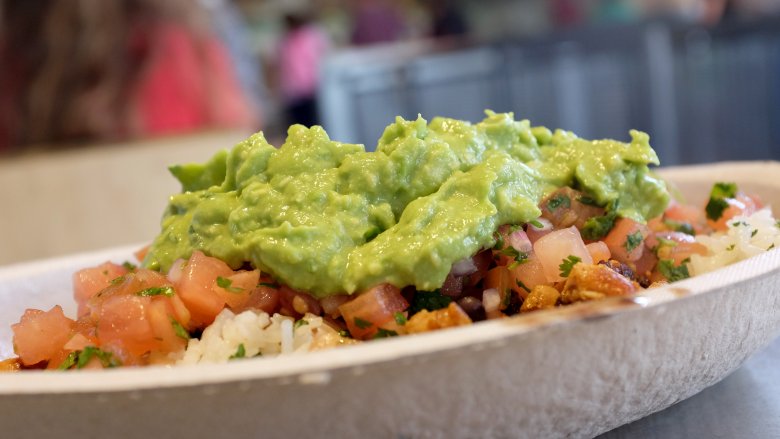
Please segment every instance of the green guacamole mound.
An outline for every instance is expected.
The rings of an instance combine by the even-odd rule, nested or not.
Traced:
[[[310,292],[317,297],[357,292],[383,282],[430,291],[441,286],[454,263],[494,244],[493,233],[500,224],[523,224],[541,215],[537,205],[544,196],[560,186],[571,186],[584,191],[601,204],[617,206],[619,215],[642,221],[661,213],[669,201],[665,183],[649,172],[648,165],[659,163],[646,134],[632,130],[630,144],[611,140],[587,141],[565,131],[531,126],[527,120],[515,121],[513,115],[488,112],[486,118],[477,124],[445,118],[406,120],[399,117],[384,130],[375,152],[366,152],[363,146],[332,141],[321,127],[291,126],[285,143],[277,150],[259,133],[236,145],[232,150],[219,152],[207,163],[171,167],[171,171],[183,185],[182,193],[172,196],[162,221],[162,231],[153,243],[144,262],[145,267],[166,271],[177,258],[188,258],[193,250],[200,250],[237,268],[248,262],[293,288]]]

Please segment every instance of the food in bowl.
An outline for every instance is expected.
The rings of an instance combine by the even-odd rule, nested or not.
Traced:
[[[135,365],[216,362],[320,349],[386,337],[414,334],[633,292],[684,278],[771,248],[780,241],[775,221],[757,197],[743,194],[730,182],[717,183],[704,210],[670,200],[666,184],[648,169],[659,162],[646,134],[632,130],[630,143],[608,140],[588,141],[561,130],[553,131],[489,111],[485,120],[476,124],[444,118],[407,121],[400,118],[386,128],[374,153],[361,146],[331,141],[320,127],[291,126],[286,144],[276,150],[259,133],[205,163],[171,167],[184,190],[170,199],[159,236],[138,255],[139,264],[108,262],[74,274],[74,296],[79,306],[77,319],[67,318],[58,306],[48,311],[28,310],[13,328],[16,358],[6,361],[7,368],[81,369]]]

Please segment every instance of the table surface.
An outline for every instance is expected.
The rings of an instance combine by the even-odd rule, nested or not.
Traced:
[[[598,439],[620,439],[624,438],[641,439],[708,438],[780,438],[780,337],[764,350],[749,358],[743,366],[722,381],[692,397],[662,411],[621,427],[599,436]]]

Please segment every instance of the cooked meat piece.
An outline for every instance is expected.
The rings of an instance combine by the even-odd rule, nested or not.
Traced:
[[[0,373],[7,372],[16,372],[21,370],[21,363],[19,358],[11,358],[4,360],[0,361]]]
[[[561,302],[565,304],[579,301],[594,300],[600,299],[609,296],[620,296],[633,293],[637,288],[636,284],[621,274],[606,265],[601,264],[593,265],[580,263],[573,267],[561,293]]]
[[[411,317],[406,323],[403,328],[409,334],[425,332],[440,329],[471,324],[473,322],[466,313],[455,302],[451,302],[448,307],[432,311],[422,310]]]
[[[523,303],[520,309],[521,312],[525,312],[543,309],[552,308],[556,305],[560,296],[559,291],[552,287],[544,285],[536,285],[531,291]]]
[[[614,271],[631,280],[636,280],[635,273],[633,269],[626,264],[622,262],[612,259],[608,261],[602,261],[598,263],[608,267]]]

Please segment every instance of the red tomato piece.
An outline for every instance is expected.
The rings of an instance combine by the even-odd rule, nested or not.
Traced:
[[[112,281],[126,274],[129,271],[123,266],[109,262],[106,262],[95,267],[87,268],[77,271],[73,276],[73,284],[74,298],[78,305],[78,316],[84,315],[87,311],[86,302],[93,296],[102,290],[110,286]]]
[[[32,309],[27,309],[18,323],[12,325],[14,350],[24,365],[32,365],[49,360],[61,351],[64,345],[71,337],[75,322],[65,316],[60,306],[56,306],[48,311],[44,311]]]
[[[339,308],[351,334],[354,338],[363,340],[372,338],[382,326],[394,320],[394,314],[405,310],[409,305],[397,287],[387,284],[379,284],[360,294],[353,300],[342,304]]]

